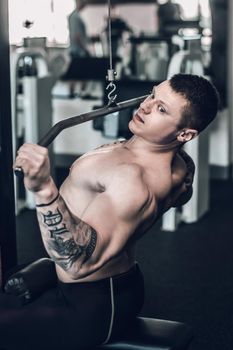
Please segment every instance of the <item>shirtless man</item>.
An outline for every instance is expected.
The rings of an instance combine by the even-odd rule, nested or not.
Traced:
[[[98,339],[91,332],[96,344],[108,341],[111,336],[118,333],[120,325],[136,316],[142,306],[143,298],[143,283],[138,266],[135,271],[135,243],[162,214],[172,206],[180,206],[189,200],[192,194],[192,182],[194,171],[194,165],[191,158],[180,148],[187,142],[193,139],[215,118],[218,107],[218,95],[215,89],[206,79],[196,76],[179,74],[153,88],[151,93],[137,110],[129,124],[133,137],[126,141],[104,146],[86,154],[74,162],[69,175],[59,190],[51,177],[47,149],[37,145],[25,144],[20,149],[14,166],[23,168],[25,187],[34,193],[36,202],[38,219],[44,244],[49,255],[55,262],[58,279],[63,287],[68,286],[95,285],[102,281],[107,281],[112,300],[107,323]],[[120,275],[126,282],[129,274],[134,275],[123,301],[118,302],[117,282]],[[78,290],[75,295],[78,303],[80,303]],[[115,303],[115,313],[113,316],[113,299]],[[94,317],[90,314],[89,325]]]

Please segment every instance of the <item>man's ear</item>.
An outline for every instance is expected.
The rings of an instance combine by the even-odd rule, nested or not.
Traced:
[[[184,130],[180,131],[179,135],[177,136],[177,140],[181,142],[187,142],[193,139],[197,136],[198,136],[198,131],[194,129],[190,129],[188,128],[186,129],[182,129]]]

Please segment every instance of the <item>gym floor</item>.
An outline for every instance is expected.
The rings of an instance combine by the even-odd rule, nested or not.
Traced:
[[[145,277],[146,299],[141,315],[150,317],[180,321],[187,323],[194,329],[195,339],[188,350],[233,350],[233,246],[232,213],[233,184],[227,181],[213,180],[210,185],[210,211],[200,220],[194,224],[182,224],[176,232],[164,232],[160,230],[161,222],[157,222],[150,230],[147,235],[143,237],[138,245],[137,258]],[[23,210],[17,218],[17,224],[18,258],[19,264],[30,262],[46,255],[40,236],[35,211],[31,210]],[[61,182],[66,173],[66,169],[57,169],[58,177]]]

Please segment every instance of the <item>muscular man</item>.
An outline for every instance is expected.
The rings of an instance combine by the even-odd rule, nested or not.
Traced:
[[[47,295],[26,307],[16,309],[20,313],[24,308],[24,320],[32,333],[37,333],[32,325],[42,324],[42,334],[50,322],[54,333],[49,337],[50,345],[60,345],[60,332],[67,334],[67,342],[72,348],[80,344],[80,349],[96,345],[109,340],[124,329],[140,311],[143,301],[143,279],[139,268],[135,261],[135,247],[138,240],[161,215],[172,206],[181,206],[191,197],[194,165],[191,159],[182,149],[183,145],[198,135],[216,116],[218,105],[218,95],[215,89],[206,79],[196,76],[179,74],[154,87],[152,92],[140,106],[128,126],[134,135],[131,139],[101,147],[77,159],[71,167],[69,175],[59,190],[51,177],[47,149],[37,145],[25,144],[19,149],[15,167],[22,167],[25,175],[24,180],[26,188],[34,193],[37,207],[37,213],[43,241],[49,255],[55,261],[58,280],[57,293],[61,293],[58,300],[55,292],[48,291]],[[39,306],[42,311],[46,304],[47,313],[38,316],[35,312]],[[3,319],[0,315],[0,334]],[[9,310],[7,311],[9,325]],[[18,319],[15,315],[14,322]]]

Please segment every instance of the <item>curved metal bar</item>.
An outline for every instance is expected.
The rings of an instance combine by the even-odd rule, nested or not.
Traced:
[[[54,125],[37,144],[45,147],[49,146],[59,133],[65,129],[74,126],[90,121],[95,119],[127,108],[134,107],[141,103],[144,99],[148,97],[147,95],[121,102],[115,105],[109,105],[91,112],[72,117],[62,120]],[[15,175],[21,178],[25,177],[21,168],[16,168],[14,171]]]
[[[132,99],[116,104],[116,106],[107,106],[96,110],[91,112],[86,113],[76,116],[72,117],[62,120],[54,125],[48,132],[37,144],[46,147],[53,141],[60,132],[67,128],[89,121],[93,120],[99,117],[119,111],[130,107],[135,107],[143,101],[147,96],[147,95]]]

